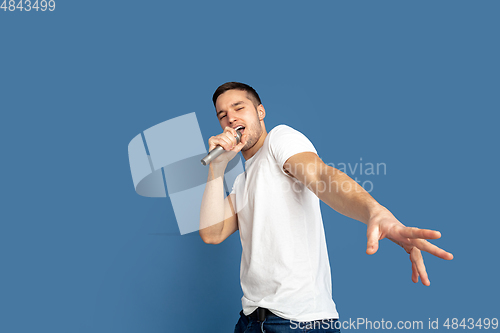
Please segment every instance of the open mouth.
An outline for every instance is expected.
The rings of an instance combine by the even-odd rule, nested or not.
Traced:
[[[241,126],[239,126],[235,128],[235,130],[240,132],[242,135],[245,129],[245,127]]]

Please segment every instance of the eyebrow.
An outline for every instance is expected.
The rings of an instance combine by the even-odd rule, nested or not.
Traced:
[[[235,107],[239,105],[244,104],[244,102],[243,101],[239,101],[237,102],[236,102],[230,105],[230,107]],[[219,110],[221,111],[217,112],[217,116],[219,116],[220,113],[225,112],[225,110]]]

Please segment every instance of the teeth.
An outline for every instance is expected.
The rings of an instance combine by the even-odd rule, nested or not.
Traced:
[[[239,130],[245,128],[243,126],[239,126],[235,128],[235,130]]]

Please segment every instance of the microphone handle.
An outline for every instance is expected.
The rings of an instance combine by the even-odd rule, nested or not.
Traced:
[[[215,148],[206,155],[201,161],[202,165],[206,166],[206,165],[210,164],[212,160],[216,158],[220,155],[226,150],[220,146],[218,146]],[[241,134],[240,131],[236,131],[237,133],[236,140],[237,144],[239,143],[241,138]]]
[[[215,148],[206,155],[201,161],[201,163],[205,166],[211,163],[211,161],[220,155],[224,152],[224,149],[220,146],[218,146]]]

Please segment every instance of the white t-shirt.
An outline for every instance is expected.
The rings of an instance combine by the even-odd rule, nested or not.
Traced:
[[[245,172],[239,175],[234,182],[232,193],[236,196],[235,204],[242,247],[242,252],[240,276],[243,293],[242,304],[244,314],[249,315],[258,307],[267,308],[280,317],[296,321],[307,321],[338,318],[335,304],[332,297],[331,274],[321,213],[319,199],[299,181],[284,172],[283,166],[287,159],[300,152],[317,152],[311,142],[301,133],[285,125],[279,125],[269,132],[262,146],[256,154],[245,162]]]

